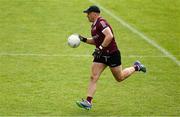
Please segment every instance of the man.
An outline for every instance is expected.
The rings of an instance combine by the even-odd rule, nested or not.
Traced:
[[[78,101],[76,103],[79,107],[90,110],[92,106],[92,100],[96,90],[96,84],[101,74],[107,66],[109,67],[115,79],[119,82],[123,81],[124,80],[134,73],[135,71],[139,71],[146,72],[146,67],[143,65],[138,61],[136,61],[132,67],[126,68],[122,70],[121,59],[121,55],[119,50],[116,44],[115,39],[112,28],[111,27],[107,21],[100,16],[100,9],[96,6],[90,6],[89,8],[82,12],[87,13],[87,17],[90,23],[91,22],[92,22],[91,31],[92,38],[86,38],[80,35],[79,36],[80,40],[88,44],[91,44],[96,46],[96,48],[93,54],[94,58],[91,69],[91,73],[90,80],[87,93],[87,97],[86,100]]]

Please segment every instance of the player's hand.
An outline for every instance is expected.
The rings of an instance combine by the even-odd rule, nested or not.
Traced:
[[[92,56],[93,54],[94,58],[100,58],[102,55],[103,50],[102,52],[103,49],[101,48],[96,48],[93,53]]]
[[[80,40],[80,41],[84,42],[88,41],[86,40],[88,39],[80,35],[78,35]]]

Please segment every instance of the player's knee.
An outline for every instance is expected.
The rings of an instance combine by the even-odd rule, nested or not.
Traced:
[[[99,77],[96,75],[91,75],[91,77],[90,77],[92,81],[97,81]]]
[[[124,81],[121,79],[116,79],[117,83],[118,82]]]
[[[116,78],[115,78],[117,82],[120,82],[124,80],[124,78],[122,77],[118,77]]]

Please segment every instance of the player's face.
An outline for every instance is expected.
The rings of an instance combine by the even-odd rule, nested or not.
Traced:
[[[89,21],[90,22],[94,22],[95,20],[95,16],[97,15],[93,12],[89,12],[91,13],[87,13],[87,17]]]

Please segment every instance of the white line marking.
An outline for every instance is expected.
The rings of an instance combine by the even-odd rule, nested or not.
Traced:
[[[26,53],[0,53],[0,57],[5,56],[15,57],[13,56],[21,57],[31,57],[29,56],[34,57],[92,57],[92,55],[86,54],[80,54],[74,55],[76,54],[71,55],[65,54],[40,54]],[[166,56],[158,56],[154,55],[150,56],[144,55],[145,56],[135,55],[130,55],[126,56],[122,56],[122,57],[133,58],[169,58]]]
[[[42,57],[90,57],[90,55],[74,55],[76,54],[72,55],[58,54],[40,54],[26,53],[0,53],[0,56],[29,56]]]
[[[98,6],[105,12],[112,17],[122,25],[127,28],[131,31],[139,36],[151,45],[158,49],[160,51],[165,55],[172,60],[179,66],[180,66],[180,61],[170,53],[166,50],[160,46],[154,41],[141,32],[136,29],[129,24],[125,21],[119,16],[117,16],[110,11],[105,8],[101,5],[93,0],[89,0],[90,2],[97,5]]]

